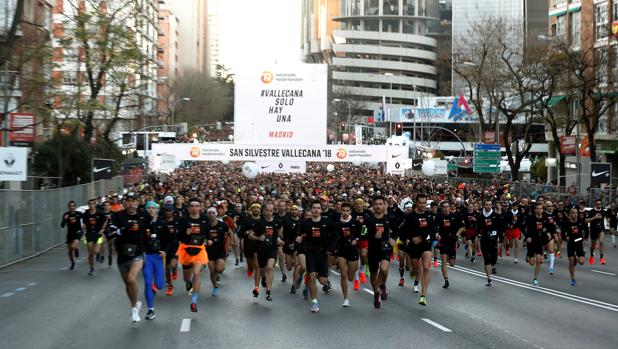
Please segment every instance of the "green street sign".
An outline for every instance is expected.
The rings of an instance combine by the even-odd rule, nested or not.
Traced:
[[[501,153],[498,151],[499,152],[491,151],[476,151],[474,152],[474,156],[475,158],[492,159],[498,159],[498,161],[501,157]]]
[[[475,167],[476,166],[499,166],[500,162],[500,160],[492,159],[480,158],[478,159],[474,159],[473,163]]]
[[[473,172],[476,173],[499,173],[501,172],[500,167],[484,166],[474,166],[473,168]]]
[[[450,171],[456,171],[458,170],[458,166],[455,164],[447,164],[447,170]]]

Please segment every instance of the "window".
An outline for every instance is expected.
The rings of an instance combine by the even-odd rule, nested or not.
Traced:
[[[415,28],[415,21],[409,20],[404,20],[403,28],[403,32],[406,34],[414,34],[416,33]]]
[[[618,1],[614,1],[613,4],[613,9],[612,14],[613,14],[612,18],[615,22],[616,21],[618,20]]]
[[[398,0],[383,0],[383,15],[399,15]]]
[[[365,27],[364,31],[372,31],[376,32],[379,31],[379,20],[366,20],[364,21]]]
[[[581,12],[575,12],[571,14],[571,40],[573,47],[578,48],[580,47],[581,37]]]
[[[17,0],[10,0],[4,1],[0,4],[0,33],[4,32],[9,30],[13,21],[14,12],[16,8]]]
[[[365,15],[379,15],[379,0],[364,0],[364,11]]]
[[[556,36],[562,38],[565,36],[566,32],[566,16],[558,16],[556,20]]]
[[[360,20],[352,20],[351,23],[350,29],[353,30],[357,30],[355,31],[361,30],[360,27]]]
[[[608,33],[607,31],[608,21],[608,8],[607,3],[599,3],[595,5],[595,33],[596,41],[607,37]]]
[[[361,0],[351,0],[351,9],[350,15],[355,16],[361,15],[360,14]]]
[[[402,6],[403,8],[403,15],[415,16],[416,15],[415,6],[415,1],[417,0],[403,0]]]
[[[399,33],[399,20],[383,20],[383,32]]]

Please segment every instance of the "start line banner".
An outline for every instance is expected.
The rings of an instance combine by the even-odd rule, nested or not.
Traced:
[[[244,145],[226,144],[164,143],[162,144],[152,144],[151,156],[173,155],[177,161],[220,161],[224,160],[235,161],[260,161],[264,160],[285,161],[338,162],[384,162],[388,159],[386,146],[380,145],[335,145],[313,146],[291,146],[287,145],[275,146]]]

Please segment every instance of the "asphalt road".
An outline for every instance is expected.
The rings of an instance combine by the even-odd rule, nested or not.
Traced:
[[[443,282],[439,268],[433,270],[427,307],[418,306],[418,295],[412,293],[411,282],[407,278],[405,287],[398,287],[397,261],[392,264],[388,285],[389,298],[380,310],[373,309],[369,285],[362,285],[368,290],[352,291],[350,308],[342,308],[338,277],[333,271],[331,278],[334,288],[330,294],[319,293],[320,313],[309,313],[309,303],[299,294],[289,294],[290,283],[281,284],[278,275],[273,290],[273,302],[264,301],[263,294],[257,300],[251,296],[252,281],[247,278],[244,268],[236,269],[231,266],[224,272],[220,298],[210,297],[211,286],[205,272],[198,314],[189,312],[190,297],[179,290],[185,286],[176,280],[177,292],[172,298],[159,293],[155,300],[157,317],[153,322],[144,320],[145,306],[141,309],[142,321],[136,324],[130,322],[129,305],[116,267],[99,266],[94,277],[87,275],[87,263],[82,259],[74,271],[69,270],[65,249],[61,246],[33,259],[0,270],[0,336],[3,348],[285,348],[333,347],[342,348],[421,348],[614,348],[618,340],[618,292],[618,249],[608,248],[606,255],[608,265],[577,266],[577,287],[570,287],[566,257],[557,260],[555,276],[547,275],[548,263],[543,264],[539,287],[531,287],[532,268],[524,263],[512,264],[512,256],[500,259],[493,287],[486,287],[480,259],[474,264],[463,258],[463,250],[459,251],[457,267],[449,269],[451,289],[441,289]]]

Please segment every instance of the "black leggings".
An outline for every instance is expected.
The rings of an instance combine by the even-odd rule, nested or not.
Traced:
[[[497,262],[497,245],[495,240],[481,240],[481,250],[483,257],[484,261],[484,265],[495,265]]]

